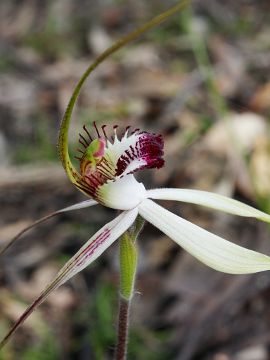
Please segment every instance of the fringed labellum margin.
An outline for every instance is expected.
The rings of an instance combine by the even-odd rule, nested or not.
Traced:
[[[152,134],[147,132],[142,132],[137,129],[132,132],[127,128],[124,134],[118,139],[116,126],[114,129],[114,135],[109,139],[105,130],[105,126],[102,126],[101,130],[94,124],[97,138],[93,137],[84,125],[84,135],[80,134],[79,142],[83,148],[78,149],[80,155],[76,157],[80,163],[80,177],[76,186],[98,202],[109,207],[121,210],[127,210],[138,206],[141,201],[146,198],[146,191],[144,185],[136,180],[133,175],[136,171],[148,168],[159,168],[164,165],[163,154],[164,143],[161,135]]]

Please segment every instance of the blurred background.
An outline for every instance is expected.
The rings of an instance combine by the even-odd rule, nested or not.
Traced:
[[[136,176],[149,187],[181,187],[212,191],[238,199],[266,211],[270,212],[270,140],[269,125],[270,103],[270,1],[240,1],[196,0],[192,7],[177,15],[120,51],[96,70],[83,89],[71,128],[71,147],[75,149],[82,126],[95,120],[98,124],[128,126],[163,134],[165,141],[165,168],[158,170],[148,170]],[[59,123],[76,82],[93,59],[118,38],[176,2],[172,1],[148,0],[47,0],[0,0],[0,198],[1,208],[0,246],[4,244],[26,225],[46,214],[85,199],[68,181],[59,161],[56,147]],[[135,295],[132,308],[129,359],[165,360],[169,359],[266,360],[270,358],[270,273],[240,276],[225,275],[205,267],[150,225],[146,225],[139,241],[139,264]],[[33,314],[0,355],[1,360],[111,359],[115,341],[118,281],[118,244],[114,243],[95,263],[59,289]],[[61,215],[29,232],[1,258],[0,279],[0,333],[2,337],[12,324],[52,278],[59,269],[95,231],[115,216],[115,211],[100,206]],[[163,202],[167,208],[195,223],[238,244],[270,254],[269,228],[261,222],[226,215],[192,205]]]

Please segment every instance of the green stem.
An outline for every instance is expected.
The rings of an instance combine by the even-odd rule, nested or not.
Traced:
[[[137,264],[137,251],[136,240],[144,225],[144,221],[139,215],[134,225],[131,229],[123,234],[120,241],[120,292],[118,320],[118,336],[115,355],[115,360],[126,360],[129,327],[129,314],[130,306],[134,291],[134,285],[136,276]]]
[[[125,232],[121,238],[120,243],[120,296],[126,300],[130,300],[133,294],[134,283],[135,279],[137,264],[137,250],[136,245],[133,240],[129,232]]]

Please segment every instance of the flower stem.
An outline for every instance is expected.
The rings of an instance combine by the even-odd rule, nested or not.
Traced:
[[[115,354],[115,360],[126,360],[129,326],[129,313],[131,301],[133,296],[137,265],[137,252],[136,241],[138,236],[144,225],[144,221],[139,215],[133,227],[123,234],[120,241],[120,285],[118,323],[118,336]]]
[[[119,302],[118,326],[118,339],[117,343],[115,356],[115,360],[125,360],[126,358],[127,351],[128,335],[129,322],[129,318],[130,300],[125,299],[120,297]]]

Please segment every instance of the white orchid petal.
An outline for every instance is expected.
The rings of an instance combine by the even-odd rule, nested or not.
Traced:
[[[163,200],[172,200],[186,202],[213,208],[213,209],[240,216],[257,218],[263,221],[270,222],[270,215],[236,200],[217,194],[209,192],[189,189],[177,189],[166,188],[162,189],[155,189],[147,191],[147,197],[149,198]]]
[[[41,303],[48,297],[50,293],[68,280],[89,265],[98,257],[117,239],[130,227],[135,220],[138,214],[138,209],[136,208],[132,210],[123,212],[117,217],[106,225],[87,241],[87,242],[65,265],[59,272],[55,278],[40,295],[26,310],[14,325],[9,332],[1,342],[0,347],[2,347],[8,340],[11,336],[18,328]]]
[[[234,244],[199,227],[187,221],[172,213],[148,199],[140,203],[139,214],[148,221],[159,229],[187,251],[202,262],[210,267],[222,272],[233,274],[240,274],[253,273],[270,269],[270,257]]]
[[[60,210],[56,211],[56,213],[60,213],[65,212],[76,210],[93,206],[97,204],[98,204],[98,202],[94,200],[90,199],[91,200],[86,200],[81,202],[67,207]]]
[[[92,237],[87,241],[84,245],[69,261],[58,274],[58,277],[62,276],[61,284],[62,284],[79,272],[81,271],[91,263],[98,257],[116,240],[132,225],[136,218],[138,214],[138,209],[136,208],[128,211],[124,211],[118,216],[113,220],[106,225],[101,229]]]
[[[100,187],[96,192],[96,196],[102,204],[108,207],[116,209],[124,210],[128,210],[133,208],[137,206],[142,200],[146,198],[146,191],[144,185],[136,180],[132,174],[130,174],[125,176],[114,181],[109,182]]]

